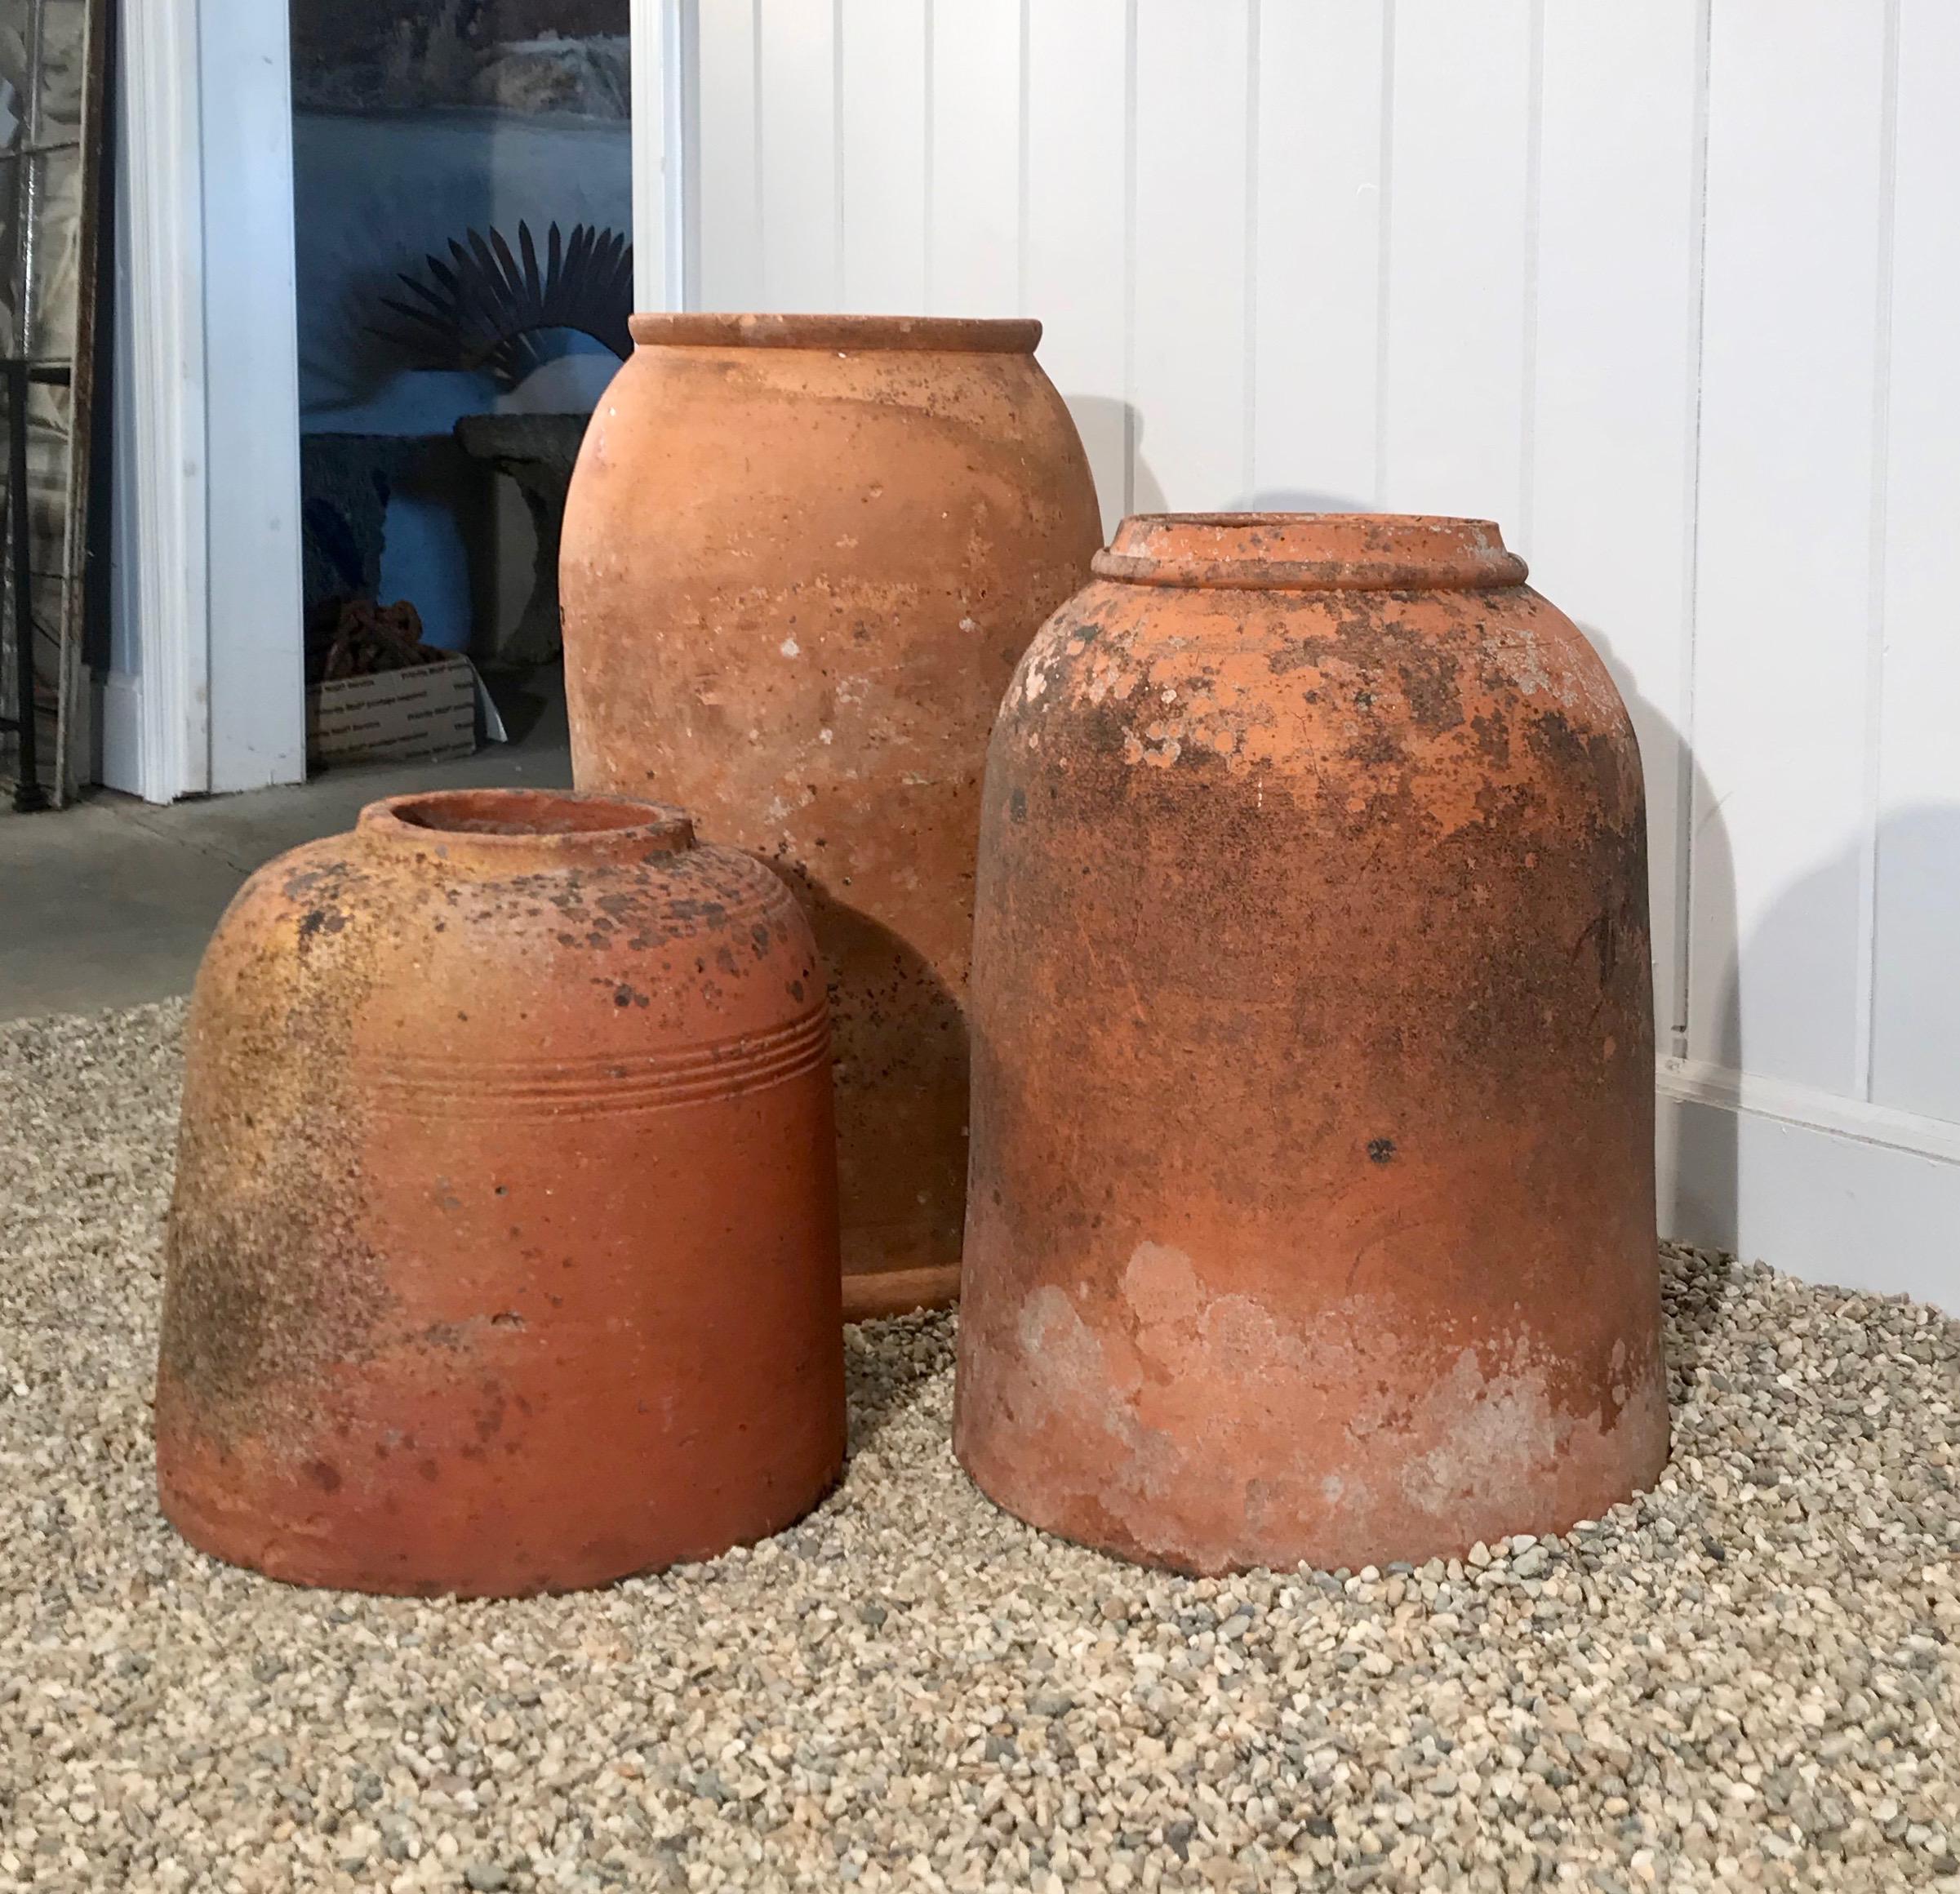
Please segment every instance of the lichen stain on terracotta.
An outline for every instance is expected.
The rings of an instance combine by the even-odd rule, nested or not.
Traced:
[[[678,811],[628,800],[514,790],[436,793],[371,806],[353,834],[308,845],[255,874],[226,914],[201,969],[189,1022],[177,1180],[167,1232],[157,1413],[159,1491],[171,1522],[203,1549],[293,1581],[367,1590],[501,1595],[587,1586],[760,1536],[814,1504],[842,1464],[843,1406],[827,1022],[814,939],[780,880],[738,851],[700,847]]]
[[[955,1447],[981,1487],[1021,1517],[1091,1544],[1184,1569],[1414,1559],[1594,1514],[1654,1477],[1667,1447],[1652,1193],[1651,1029],[1642,789],[1633,733],[1605,668],[1485,523],[1370,516],[1175,518],[1127,521],[1091,584],[1043,628],[1007,690],[984,789],[974,966],[975,1119]]]
[[[575,775],[583,787],[670,795],[695,811],[708,838],[744,847],[779,869],[807,902],[829,972],[834,1030],[847,1309],[854,1318],[948,1300],[957,1286],[967,1157],[968,1063],[964,1004],[980,786],[988,731],[1014,665],[1041,621],[1085,580],[1100,535],[1094,483],[1065,405],[1033,361],[1038,322],[692,314],[634,318],[637,346],[589,432],[568,500],[561,567]]]

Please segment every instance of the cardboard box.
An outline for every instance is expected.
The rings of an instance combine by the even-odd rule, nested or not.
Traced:
[[[457,656],[434,664],[322,682],[308,692],[308,753],[310,764],[344,765],[443,760],[471,755],[476,748],[478,681],[469,660]]]

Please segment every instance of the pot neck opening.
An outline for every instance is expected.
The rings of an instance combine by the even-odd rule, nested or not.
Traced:
[[[1244,514],[1131,515],[1121,523],[1109,548],[1096,555],[1092,570],[1104,578],[1171,587],[1306,590],[1456,590],[1497,589],[1522,585],[1528,573],[1525,562],[1504,547],[1499,527],[1489,521],[1436,516],[1362,514],[1247,513]]]
[[[524,872],[600,863],[642,861],[653,856],[679,854],[696,846],[691,820],[679,808],[619,796],[529,789],[466,789],[409,794],[369,804],[360,814],[356,834],[368,846],[435,859],[451,866]]]

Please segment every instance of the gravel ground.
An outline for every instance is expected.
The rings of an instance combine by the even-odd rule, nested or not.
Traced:
[[[584,1597],[496,1606],[381,1601],[286,1589],[220,1567],[176,1542],[153,1507],[147,1403],[181,1011],[176,1006],[0,1029],[0,1887],[162,1889],[755,1887],[1513,1889],[1539,1881],[1579,1889],[1960,1887],[1960,1323],[1909,1303],[1847,1296],[1699,1255],[1667,1262],[1678,1451],[1658,1492],[1561,1541],[1518,1542],[1415,1571],[1177,1581],[1051,1541],[998,1514],[966,1483],[948,1452],[952,1323],[944,1317],[869,1325],[850,1336],[855,1452],[842,1490],[771,1546]]]

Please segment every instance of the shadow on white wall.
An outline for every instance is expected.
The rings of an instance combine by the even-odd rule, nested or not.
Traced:
[[[1145,421],[1136,405],[1111,396],[1064,393],[1088,456],[1100,503],[1105,540],[1126,514],[1162,512],[1167,509],[1166,496],[1142,451]]]

